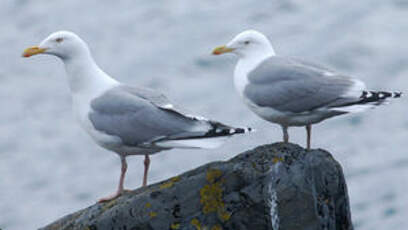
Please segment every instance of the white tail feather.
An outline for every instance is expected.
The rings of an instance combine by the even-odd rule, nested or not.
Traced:
[[[219,137],[201,138],[190,139],[174,140],[169,140],[157,142],[156,145],[161,147],[168,148],[197,148],[212,149],[217,148],[223,144],[230,136],[223,136]]]
[[[346,98],[350,97],[352,98],[356,97],[360,97],[362,92],[363,91],[364,91],[366,87],[364,82],[361,81],[357,79],[350,79],[352,80],[354,84],[346,91],[344,95],[341,95]]]
[[[375,107],[375,105],[371,104],[364,104],[362,105],[355,105],[340,107],[335,108],[331,108],[330,110],[339,112],[352,113],[357,113],[362,112],[368,109],[371,109]]]

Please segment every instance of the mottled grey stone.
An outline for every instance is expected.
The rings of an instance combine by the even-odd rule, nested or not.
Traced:
[[[127,193],[113,201],[101,204],[96,204],[60,219],[41,230],[165,230],[171,229],[190,230],[316,230],[353,230],[352,226],[347,188],[341,166],[328,152],[319,149],[308,151],[294,144],[277,143],[270,145],[265,145],[243,153],[226,162],[213,162],[165,181]]]

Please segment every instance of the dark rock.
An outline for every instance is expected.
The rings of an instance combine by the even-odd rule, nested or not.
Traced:
[[[170,230],[174,229],[191,230],[296,230],[316,230],[320,229],[335,230],[353,230],[346,185],[340,164],[327,152],[323,150],[314,150],[308,151],[296,145],[278,143],[258,147],[253,150],[245,152],[226,162],[213,162],[165,181],[130,192],[113,201],[107,203],[94,205],[67,216],[43,228],[45,230]]]

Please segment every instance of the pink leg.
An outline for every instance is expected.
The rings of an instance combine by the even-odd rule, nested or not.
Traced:
[[[288,127],[286,126],[282,126],[283,135],[283,139],[284,143],[288,143],[289,141]]]
[[[312,127],[311,125],[307,125],[306,127],[307,135],[307,150],[310,150],[311,146],[311,131]]]
[[[144,166],[144,171],[143,182],[142,187],[145,187],[147,184],[148,168],[149,170],[150,160],[149,155],[145,155]]]
[[[103,198],[100,199],[99,202],[104,202],[109,201],[115,199],[121,195],[123,193],[124,189],[124,182],[125,174],[127,169],[127,165],[126,158],[123,156],[121,156],[121,173],[118,187],[117,191],[113,194],[107,197]]]

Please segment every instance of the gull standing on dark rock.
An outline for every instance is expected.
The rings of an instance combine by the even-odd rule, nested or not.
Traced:
[[[239,59],[234,72],[234,83],[237,91],[251,110],[265,120],[278,124],[282,127],[284,143],[289,141],[288,126],[305,126],[307,131],[307,148],[310,149],[311,135],[311,126],[328,118],[348,113],[361,111],[382,104],[389,98],[400,98],[401,93],[374,91],[366,90],[365,84],[361,81],[336,72],[320,65],[293,58],[277,56],[272,46],[266,36],[259,32],[252,30],[248,30],[239,34],[226,45],[215,48],[212,54],[217,55],[231,52],[237,55]]]
[[[150,162],[149,155],[174,148],[215,148],[222,144],[227,138],[233,135],[248,132],[251,128],[234,128],[218,122],[199,117],[195,117],[184,113],[173,104],[161,93],[145,88],[128,86],[118,82],[101,70],[95,62],[86,43],[73,32],[61,31],[52,34],[38,45],[24,50],[23,56],[28,57],[38,54],[47,54],[59,57],[64,63],[72,96],[74,113],[79,123],[93,139],[100,146],[117,153],[120,157],[122,166],[118,189],[113,195],[101,199],[100,201],[108,201],[121,195],[124,190],[124,179],[127,168],[126,155],[145,155],[143,185],[147,185],[147,176]]]

